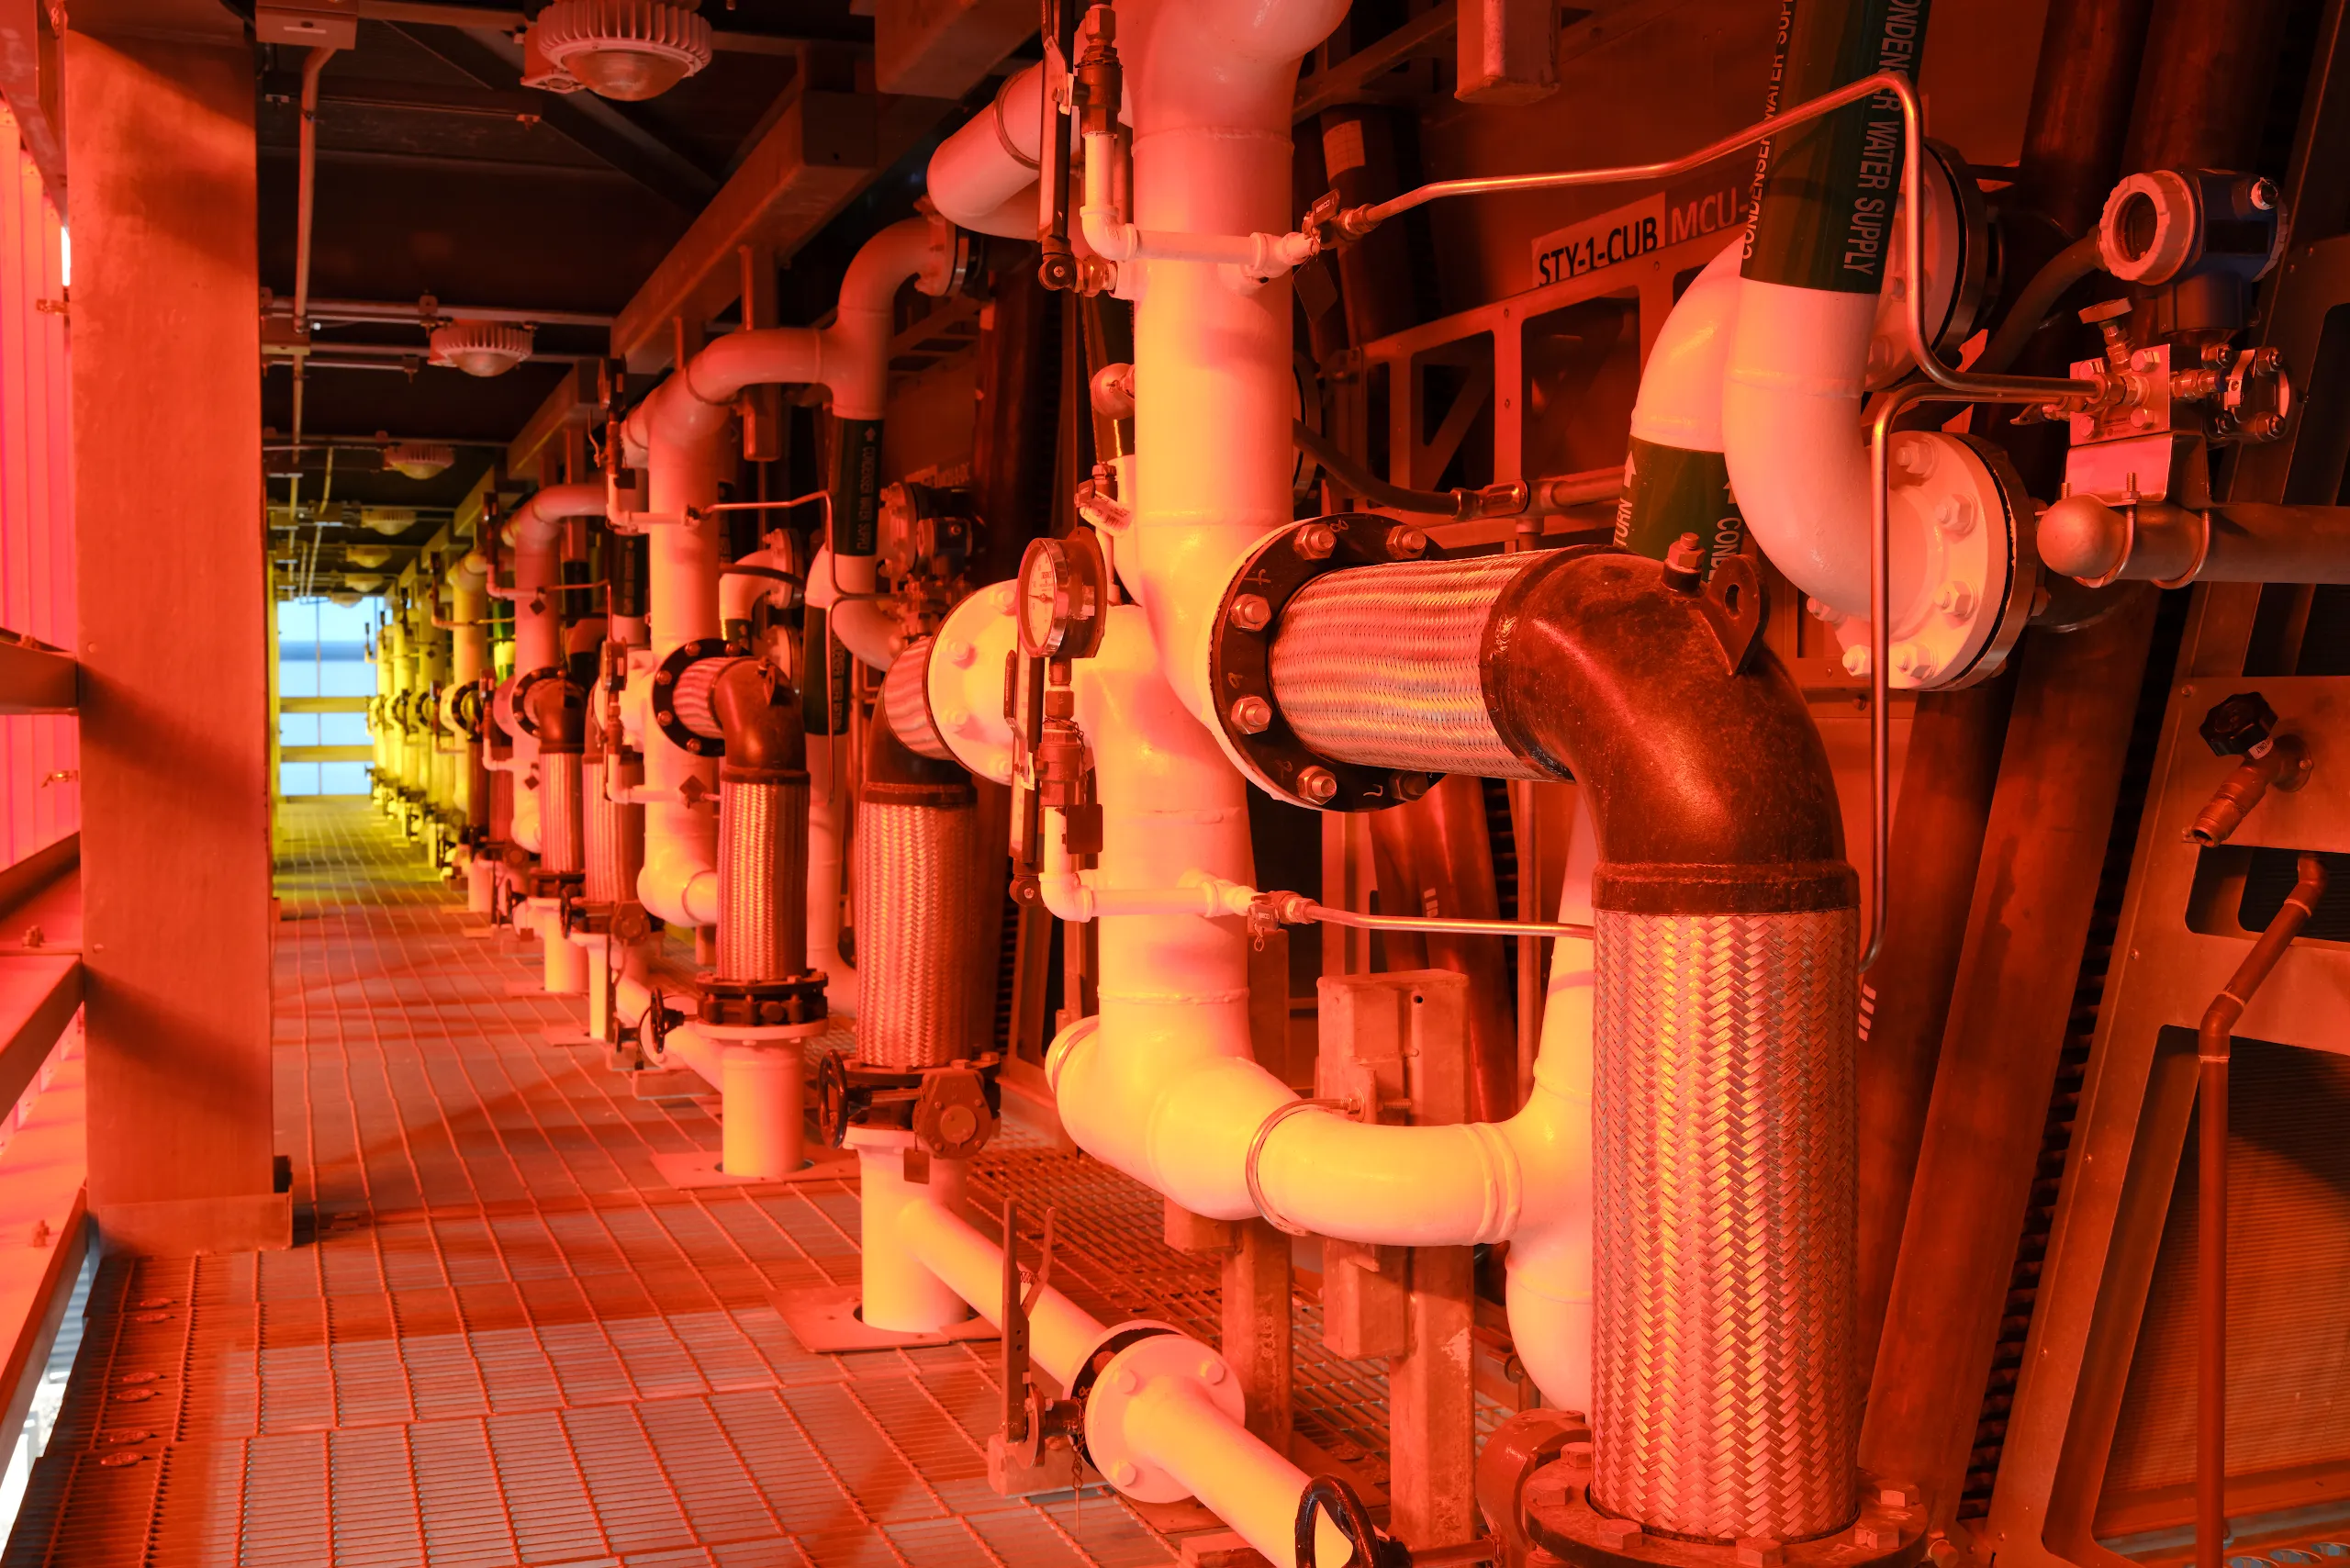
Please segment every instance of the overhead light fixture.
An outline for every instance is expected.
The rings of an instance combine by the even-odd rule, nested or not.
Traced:
[[[363,595],[373,594],[380,588],[385,579],[379,575],[359,574],[345,574],[343,580],[345,587],[356,594]]]
[[[449,468],[455,459],[453,448],[443,444],[417,442],[401,442],[387,447],[383,454],[384,465],[413,480],[424,480],[435,477]]]
[[[608,99],[639,101],[656,96],[709,65],[712,55],[712,28],[690,6],[672,5],[661,0],[553,0],[531,24],[525,45],[526,61],[535,54],[543,63]]]
[[[381,545],[362,544],[346,547],[344,554],[347,562],[364,570],[377,570],[387,565],[393,554],[390,549]]]
[[[386,536],[395,536],[404,533],[415,525],[418,514],[413,508],[365,507],[361,510],[360,521],[364,527]]]
[[[341,607],[354,607],[360,603],[364,596],[361,592],[346,588],[330,590],[326,597],[333,603]]]
[[[581,90],[585,84],[548,59],[543,46],[542,31],[534,26],[524,28],[521,39],[524,54],[520,81],[522,86],[561,94],[568,94]]]
[[[461,319],[450,321],[432,329],[430,339],[431,363],[453,367],[480,378],[503,375],[530,356],[533,336],[529,327],[499,322]]]

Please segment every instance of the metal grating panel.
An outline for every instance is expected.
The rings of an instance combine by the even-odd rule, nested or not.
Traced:
[[[639,1101],[592,1046],[571,1045],[578,1002],[512,993],[537,972],[536,944],[466,937],[460,904],[361,803],[324,801],[286,805],[277,995],[279,1144],[295,1164],[298,1245],[287,1252],[106,1262],[66,1405],[0,1566],[502,1564],[710,1568],[1169,1563],[1172,1545],[1106,1493],[1005,1500],[987,1487],[983,1449],[997,1410],[991,1345],[816,1356],[799,1348],[770,1304],[774,1290],[856,1278],[856,1203],[846,1184],[674,1190],[652,1168],[654,1154],[717,1147],[714,1102]],[[1158,1198],[1099,1164],[1006,1136],[973,1172],[982,1209],[1014,1187],[1028,1215],[1059,1205],[1060,1282],[1096,1313],[1158,1316],[1214,1338],[1217,1266],[1164,1246]],[[1300,1428],[1345,1460],[1384,1449],[1383,1368],[1324,1353],[1314,1304],[1300,1300]]]

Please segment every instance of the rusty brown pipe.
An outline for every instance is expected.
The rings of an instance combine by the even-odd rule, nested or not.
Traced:
[[[2297,735],[2279,735],[2257,756],[2246,756],[2232,772],[2186,832],[2186,838],[2207,847],[2226,842],[2271,787],[2288,792],[2298,789],[2306,779],[2311,762],[2305,746]]]
[[[2298,882],[2234,974],[2204,1013],[2199,1030],[2199,1207],[2196,1491],[2196,1568],[2221,1568],[2225,1549],[2225,1355],[2228,1097],[2232,1030],[2248,1003],[2309,921],[2328,879],[2320,856],[2305,852],[2298,857]]]

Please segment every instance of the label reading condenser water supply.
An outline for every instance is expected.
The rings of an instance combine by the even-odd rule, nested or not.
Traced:
[[[1741,551],[1746,534],[1743,518],[1729,489],[1724,455],[1720,453],[1686,450],[1631,438],[1623,494],[1617,511],[1614,542],[1620,548],[1659,560],[1685,534],[1696,533],[1705,551],[1705,577],[1722,560]]]
[[[1736,227],[1745,222],[1751,185],[1733,169],[1707,174],[1607,213],[1543,235],[1532,242],[1533,286],[1543,286],[1620,264],[1685,241]]]

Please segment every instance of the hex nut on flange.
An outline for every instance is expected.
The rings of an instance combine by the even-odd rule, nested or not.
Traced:
[[[1785,1559],[1785,1552],[1780,1541],[1772,1538],[1741,1538],[1736,1541],[1734,1551],[1735,1568],[1782,1568]]]
[[[1337,778],[1327,769],[1318,767],[1309,767],[1300,770],[1296,777],[1295,787],[1300,796],[1317,804],[1328,801],[1336,795],[1338,786]]]
[[[1231,706],[1229,716],[1234,726],[1247,734],[1260,734],[1270,727],[1273,716],[1270,705],[1264,698],[1251,694],[1238,699]]]
[[[1243,630],[1255,631],[1263,629],[1270,621],[1270,608],[1264,597],[1251,592],[1236,596],[1230,606],[1229,616],[1233,623]]]

